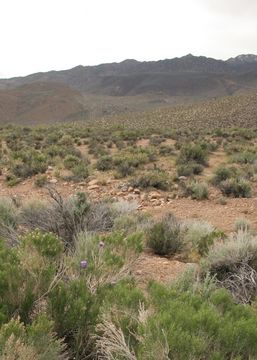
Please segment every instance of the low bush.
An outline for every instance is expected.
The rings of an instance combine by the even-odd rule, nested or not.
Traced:
[[[2,223],[3,227],[4,226],[15,228],[16,228],[18,221],[18,210],[14,203],[11,199],[5,197],[1,197],[3,198],[0,198],[0,227]]]
[[[141,188],[145,189],[146,188],[154,188],[166,191],[167,190],[169,189],[170,185],[169,177],[168,176],[166,172],[159,170],[152,170],[154,171],[145,172],[144,174],[137,178],[133,179],[130,183],[132,186]]]
[[[221,286],[227,288],[232,294],[236,301],[246,303],[251,302],[257,295],[257,285],[256,281],[257,271],[257,239],[246,231],[240,230],[235,234],[230,236],[230,237],[227,241],[214,243],[209,252],[205,260],[202,261],[202,268],[204,273],[208,272],[215,277]]]
[[[57,238],[54,234],[47,232],[49,233],[43,233],[43,232],[39,230],[34,231],[27,234],[23,238],[24,245],[28,248],[34,247],[39,253],[40,255],[45,256],[51,258],[57,258],[63,251],[63,244],[61,240]]]
[[[191,198],[197,200],[201,200],[208,199],[208,186],[206,183],[202,183],[195,181],[186,185],[185,193],[187,196],[191,196]]]
[[[186,165],[189,163],[197,163],[206,166],[207,164],[207,154],[208,156],[207,150],[202,147],[201,145],[197,144],[195,145],[185,145],[180,149],[180,153],[177,160],[177,164]]]
[[[236,219],[236,220],[234,224],[234,228],[236,232],[239,231],[244,231],[248,232],[250,231],[252,226],[251,227],[251,222],[245,218],[240,218]]]
[[[178,252],[182,249],[182,243],[181,226],[180,224],[173,215],[167,215],[159,222],[150,227],[147,232],[147,239],[146,243],[149,248],[153,250],[155,254],[162,255],[172,255]]]
[[[186,227],[185,234],[184,238],[185,244],[189,249],[189,251],[195,252],[199,255],[202,256],[208,253],[209,249],[214,243],[215,240],[219,239],[224,238],[224,233],[218,230],[213,226],[206,222],[202,221],[194,221],[185,225]]]
[[[251,191],[252,193],[251,185],[249,181],[243,178],[230,178],[220,183],[219,187],[223,195],[228,196],[239,198],[240,197],[246,198],[251,197]]]
[[[2,360],[12,360],[16,359],[27,360],[42,359],[54,360],[59,359],[68,360],[68,353],[65,345],[61,339],[57,339],[53,331],[54,323],[44,315],[39,315],[32,323],[26,327],[25,324],[16,319],[12,319],[0,329],[0,355]]]
[[[159,155],[164,156],[172,155],[175,154],[175,150],[173,146],[165,145],[161,145],[159,149]]]
[[[70,170],[76,166],[77,166],[81,163],[81,159],[79,157],[72,155],[68,155],[64,158],[63,162],[66,169]]]
[[[230,161],[235,163],[242,164],[252,164],[256,161],[257,157],[257,153],[254,151],[246,151],[248,150],[241,152],[235,154],[231,156]]]
[[[133,174],[135,172],[135,168],[134,166],[129,164],[129,163],[125,161],[124,163],[120,163],[117,165],[116,166],[116,172],[115,177],[117,178],[121,178],[126,177]]]
[[[193,175],[198,175],[202,173],[204,168],[201,164],[191,162],[186,165],[178,165],[177,168],[177,172],[178,176],[185,176],[187,177]]]
[[[99,158],[96,164],[97,169],[101,171],[107,171],[113,168],[113,161],[111,156],[106,155]]]
[[[232,359],[255,358],[257,351],[256,345],[257,337],[257,333],[255,323],[257,319],[256,312],[252,309],[247,309],[241,305],[235,305],[229,293],[224,290],[217,290],[211,293],[207,299],[191,292],[180,292],[155,283],[150,287],[151,301],[154,305],[154,310],[148,316],[139,326],[139,331],[142,337],[142,341],[139,345],[137,359],[188,359],[195,360],[202,359],[219,360]],[[238,340],[244,333],[244,341]]]
[[[221,182],[225,181],[234,177],[238,174],[238,170],[236,168],[232,167],[229,167],[221,166],[216,169],[213,177],[211,181],[213,185],[214,185],[218,186]]]
[[[35,182],[34,182],[36,186],[42,188],[40,187],[44,187],[47,183],[47,176],[45,175],[39,175],[35,178]]]
[[[89,175],[89,170],[86,164],[81,163],[75,166],[71,169],[73,176],[70,178],[74,181],[81,181],[86,179]]]

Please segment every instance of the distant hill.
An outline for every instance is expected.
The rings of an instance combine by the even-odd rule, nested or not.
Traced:
[[[141,62],[134,60],[126,60],[120,63],[103,64],[96,66],[78,66],[69,70],[33,74],[28,76],[0,80],[0,123],[12,122],[19,123],[34,123],[77,120],[108,115],[118,114],[130,111],[138,111],[188,102],[192,102],[215,98],[224,96],[251,92],[257,90],[257,56],[252,54],[239,56],[223,61],[201,56],[197,57],[190,54],[184,57],[157,61]]]
[[[91,123],[95,126],[104,127],[121,126],[132,129],[144,129],[148,128],[165,129],[170,129],[174,128],[179,129],[185,128],[190,129],[207,129],[230,128],[238,127],[245,128],[257,128],[257,92],[246,95],[236,95],[190,104],[179,105],[171,107],[160,108],[149,111],[131,113],[97,119]]]
[[[52,82],[46,83],[37,82],[30,84],[26,84],[13,89],[9,89],[5,91],[0,91],[0,123],[7,123],[33,124],[48,123],[52,123],[62,121],[69,121],[70,119],[81,118],[85,110],[79,101],[81,97],[80,93],[72,89],[66,85]]]

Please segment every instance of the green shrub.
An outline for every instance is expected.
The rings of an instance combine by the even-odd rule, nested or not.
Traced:
[[[38,176],[37,176],[35,180],[35,184],[36,186],[42,188],[40,187],[44,187],[47,183],[47,176],[45,175],[40,175]]]
[[[181,227],[180,225],[173,215],[168,215],[159,222],[150,227],[147,232],[147,246],[154,251],[155,254],[162,255],[172,255],[180,251],[182,247]]]
[[[35,359],[46,360],[64,359],[68,358],[68,354],[66,352],[66,348],[61,339],[57,339],[53,333],[53,324],[45,315],[41,315],[29,326],[26,328],[24,324],[17,320],[12,319],[0,329],[0,355],[3,360],[21,359],[31,360]]]
[[[107,155],[108,156],[103,156],[98,159],[96,166],[98,170],[103,171],[107,171],[113,168],[113,162],[112,157]]]
[[[171,146],[165,145],[161,145],[159,149],[159,155],[164,156],[173,155],[175,152],[174,148]]]
[[[3,197],[1,198],[0,199],[0,227],[2,223],[2,225],[14,228],[16,228],[18,220],[18,210],[14,203],[11,199]]]
[[[177,172],[178,176],[185,176],[198,175],[202,173],[204,168],[201,164],[193,163],[189,163],[185,165],[178,165],[177,168]]]
[[[189,183],[186,187],[186,195],[192,196],[191,197],[191,198],[197,200],[201,200],[208,199],[208,186],[206,183],[202,183],[195,181],[191,183]]]
[[[87,165],[80,163],[72,168],[72,174],[73,172],[72,180],[80,181],[86,179],[89,175],[89,171]]]
[[[207,254],[210,246],[213,244],[216,239],[224,238],[224,234],[220,231],[214,228],[213,226],[206,222],[200,221],[195,221],[186,225],[186,231],[184,239],[187,246],[192,250],[197,252],[201,256]]]
[[[130,182],[132,186],[137,187],[144,188],[142,189],[149,188],[154,188],[166,191],[167,190],[169,189],[170,185],[169,178],[166,172],[159,170],[154,170],[146,173],[146,172],[138,178],[134,179]]]
[[[212,183],[217,186],[222,182],[232,178],[233,176],[234,178],[236,174],[237,176],[238,171],[237,169],[232,167],[228,168],[229,167],[219,166],[215,171],[214,175],[212,179]]]
[[[205,299],[197,294],[190,292],[182,292],[157,284],[153,284],[150,288],[151,300],[154,305],[154,312],[143,322],[139,325],[139,331],[143,336],[137,354],[137,358],[141,360],[146,359],[163,359],[167,358],[174,359],[192,360],[205,359],[215,360],[255,358],[257,353],[256,343],[257,339],[256,322],[257,318],[255,310],[241,305],[235,305],[229,294],[224,290],[216,290],[209,298]],[[242,338],[245,340],[238,340]]]
[[[230,236],[228,240],[223,242],[218,242],[213,245],[209,252],[207,258],[203,262],[204,268],[206,271],[210,271],[213,275],[217,275],[219,279],[223,277],[227,272],[231,272],[236,271],[238,265],[243,264],[247,264],[251,266],[257,271],[257,242],[256,237],[254,237],[250,234],[246,232],[241,230],[235,234]]]
[[[244,231],[249,232],[252,226],[251,227],[251,222],[245,218],[239,218],[235,220],[234,228],[236,232],[242,230],[240,231]]]
[[[231,156],[231,162],[242,164],[252,164],[256,161],[257,157],[257,153],[252,151],[246,151],[248,150],[241,152],[240,152]]]
[[[249,303],[257,297],[257,286],[256,282],[257,274],[257,241],[255,237],[243,230],[239,230],[236,234],[232,235],[225,243],[217,243],[211,248],[207,257],[202,263],[202,268],[204,273],[208,272],[217,279],[219,285],[229,290],[236,302]]]
[[[70,170],[76,166],[77,166],[81,163],[81,159],[73,155],[68,155],[64,158],[63,162],[66,169]]]
[[[12,187],[16,185],[21,182],[21,179],[16,177],[15,175],[11,174],[7,174],[5,179],[7,183],[8,186]]]
[[[202,165],[206,165],[207,163],[207,151],[200,146],[202,145],[197,144],[195,145],[185,145],[180,149],[180,153],[177,160],[177,164],[187,164],[193,162],[193,163],[197,163]]]
[[[126,162],[122,163],[121,163],[116,166],[117,171],[116,176],[116,178],[121,178],[126,177],[133,174],[135,171],[135,167]]]
[[[62,253],[63,249],[63,245],[61,240],[57,238],[55,234],[49,233],[43,233],[43,232],[39,230],[35,230],[35,231],[29,233],[24,236],[23,240],[27,247],[28,246],[34,246],[41,255],[44,256],[51,258],[55,258],[57,257]]]
[[[28,149],[15,155],[15,160],[10,169],[13,175],[19,178],[25,179],[26,178],[40,173],[44,173],[47,169],[48,165],[48,160],[46,155],[37,151],[33,151],[29,149]]]
[[[221,182],[219,186],[221,191],[223,195],[235,197],[237,198],[241,197],[246,198],[251,197],[251,184],[246,179],[242,178],[231,178]]]
[[[15,311],[17,307],[17,303],[18,293],[20,290],[19,288],[21,284],[20,277],[19,264],[19,260],[16,251],[7,247],[1,239],[0,242],[0,313],[2,313],[0,316],[0,326],[2,321],[6,320],[7,317],[11,315],[13,311]]]

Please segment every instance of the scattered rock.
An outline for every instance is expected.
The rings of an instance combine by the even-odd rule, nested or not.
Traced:
[[[138,189],[134,189],[134,194],[140,194],[140,190]]]
[[[128,192],[133,192],[134,190],[134,188],[130,186],[128,189]]]
[[[185,176],[179,176],[179,178],[177,178],[181,181],[183,181],[187,180],[187,177]]]
[[[95,184],[96,185],[92,185],[88,186],[88,188],[86,189],[91,190],[97,190],[101,188],[99,186]]]
[[[59,181],[55,178],[53,178],[48,181],[52,184],[55,184]]]
[[[149,195],[150,200],[154,199],[158,199],[162,196],[157,192],[151,192]]]
[[[94,179],[88,182],[88,186],[91,186],[98,185],[98,180],[96,179]]]

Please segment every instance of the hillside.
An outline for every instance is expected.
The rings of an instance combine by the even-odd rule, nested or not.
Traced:
[[[175,128],[204,129],[227,128],[235,127],[254,128],[257,126],[257,92],[245,95],[237,95],[224,97],[213,100],[199,102],[194,104],[182,105],[155,109],[150,111],[137,112],[98,119],[92,122],[95,126],[104,127],[111,127],[115,125],[120,125],[126,128],[139,129],[151,128],[156,129]]]
[[[104,64],[96,66],[78,66],[70,70],[56,71],[34,74],[24,77],[0,80],[0,120],[1,124],[11,122],[15,123],[28,124],[83,120],[110,115],[120,114],[125,112],[149,110],[153,108],[201,101],[220,97],[257,91],[257,63],[255,55],[242,55],[225,61],[208,58],[202,56],[197,57],[190,54],[181,58],[170,59],[158,61],[140,62],[133,60],[126,60],[120,63]]]
[[[63,84],[53,83],[43,83],[36,83],[23,85],[17,88],[0,92],[0,119],[1,123],[6,123],[10,122],[26,124],[47,123],[51,123],[61,121],[67,121],[79,117],[85,112],[84,108],[79,101],[81,96],[78,92]]]

